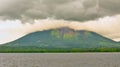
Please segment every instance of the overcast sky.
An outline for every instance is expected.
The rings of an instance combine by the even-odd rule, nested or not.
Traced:
[[[120,0],[0,0],[0,19],[20,19],[24,20],[33,19],[42,19],[44,18],[53,17],[57,19],[73,20],[82,21],[91,20],[95,19],[99,17],[115,15],[120,13]]]
[[[120,41],[120,4],[120,0],[0,0],[0,44],[2,44],[10,42],[20,38],[30,33],[32,33],[38,31],[42,31],[46,30],[59,28],[64,27],[68,27],[75,30],[79,30],[79,32],[82,28],[90,31],[95,32],[103,36],[113,40],[116,41]],[[45,19],[47,18],[55,18],[53,19]],[[28,24],[31,23],[31,22],[35,24]],[[29,22],[29,23],[25,23],[25,22]],[[14,39],[13,37],[14,35]],[[71,20],[73,21],[70,21]],[[38,22],[35,22],[36,21]],[[24,23],[26,24],[23,24]]]

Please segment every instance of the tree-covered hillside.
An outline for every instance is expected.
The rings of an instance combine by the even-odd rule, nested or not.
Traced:
[[[48,31],[38,32],[32,33],[28,35],[13,42],[5,44],[0,46],[0,52],[81,52],[86,51],[84,52],[88,51],[86,52],[93,51],[91,52],[96,51],[120,51],[120,43],[114,42],[95,33],[86,31],[80,31],[76,32],[68,29],[62,29],[64,30],[58,29],[54,30],[50,30]]]

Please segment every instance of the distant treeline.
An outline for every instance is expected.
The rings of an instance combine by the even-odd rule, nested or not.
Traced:
[[[45,48],[31,47],[11,47],[3,46],[5,47],[0,47],[0,53],[57,53],[55,52],[61,53],[65,53],[70,52],[68,53],[73,52],[120,52],[120,48],[101,48],[103,47],[99,48],[67,48],[69,49],[65,48],[51,48],[47,49],[49,48]]]

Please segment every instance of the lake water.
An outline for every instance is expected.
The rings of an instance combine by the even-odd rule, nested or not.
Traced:
[[[120,53],[0,53],[0,67],[120,67]]]

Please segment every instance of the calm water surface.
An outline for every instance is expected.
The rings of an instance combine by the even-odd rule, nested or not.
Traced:
[[[120,53],[0,53],[0,67],[120,67]]]

